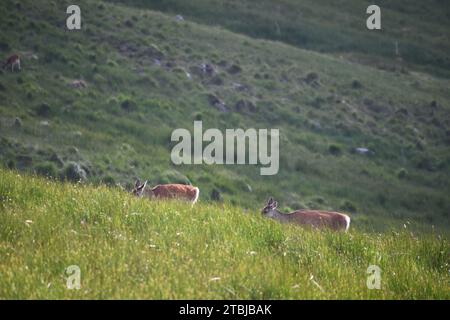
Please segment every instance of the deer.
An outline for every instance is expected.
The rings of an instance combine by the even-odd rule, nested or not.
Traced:
[[[315,210],[306,210],[308,209],[294,211],[290,213],[284,213],[278,210],[277,211],[278,203],[270,196],[266,205],[261,212],[263,216],[276,220],[282,223],[290,223],[305,226],[309,226],[315,229],[325,229],[327,228],[336,231],[348,231],[350,224],[350,217],[347,215],[339,212]]]
[[[17,67],[20,72],[21,69],[20,58],[17,54],[13,54],[7,59],[3,66],[3,69],[10,65],[11,67],[11,72],[13,72],[15,67]]]
[[[177,184],[168,184],[158,185],[152,188],[146,188],[148,180],[141,184],[139,180],[136,180],[135,185],[132,191],[132,194],[138,197],[144,197],[152,199],[179,199],[189,201],[193,205],[196,203],[199,197],[199,188],[191,185]]]

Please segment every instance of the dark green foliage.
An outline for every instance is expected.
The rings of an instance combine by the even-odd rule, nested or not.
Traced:
[[[330,145],[328,148],[329,153],[333,155],[337,156],[342,154],[342,150],[340,146],[336,145]]]
[[[357,208],[355,204],[348,200],[343,200],[340,205],[339,208],[344,211],[348,212],[353,213],[357,212]]]
[[[48,177],[55,178],[59,176],[58,170],[54,163],[50,162],[44,162],[37,165],[36,164],[35,170],[37,174],[42,175]]]

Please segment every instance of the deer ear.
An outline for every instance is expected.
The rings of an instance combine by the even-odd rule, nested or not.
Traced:
[[[272,197],[271,196],[268,200],[267,205],[271,205],[273,202],[274,201]]]
[[[135,182],[135,188],[138,188],[140,185],[140,181],[138,178]]]
[[[278,202],[277,201],[273,201],[272,206],[274,209],[278,207]]]
[[[146,187],[148,180],[147,180],[138,188],[140,189],[144,189]]]

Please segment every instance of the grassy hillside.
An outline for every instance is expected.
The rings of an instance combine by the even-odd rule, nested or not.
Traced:
[[[450,74],[450,35],[448,31],[450,27],[450,8],[447,2],[442,0],[420,1],[382,0],[378,1],[344,0],[337,1],[325,0],[308,0],[304,1],[288,0],[275,1],[267,0],[253,1],[249,0],[237,1],[207,0],[186,1],[180,0],[109,0],[109,1],[162,11],[175,15],[180,13],[188,19],[204,24],[219,26],[254,37],[279,41],[311,50],[345,56],[349,60],[382,68],[411,68],[423,70],[448,78]],[[367,6],[377,4],[381,9],[382,31],[368,32],[366,28]]]
[[[65,29],[66,8],[70,1],[21,1],[7,0],[0,3],[0,53],[3,58],[14,52],[21,53],[23,70],[14,74],[4,70],[0,75],[0,162],[5,167],[67,180],[129,187],[135,178],[149,179],[151,184],[173,182],[193,183],[201,188],[200,202],[211,202],[213,190],[218,191],[226,204],[239,206],[254,211],[272,194],[285,209],[316,208],[339,210],[352,214],[353,220],[361,229],[380,231],[410,223],[418,228],[430,231],[433,225],[442,233],[450,231],[450,151],[450,81],[423,67],[414,59],[406,64],[371,50],[365,54],[391,67],[381,69],[354,61],[319,47],[257,39],[205,23],[200,17],[178,22],[173,15],[134,6],[134,2],[116,3],[89,0],[80,1],[83,30],[70,32]],[[178,127],[192,129],[193,121],[202,119],[204,128],[280,128],[280,172],[277,176],[261,177],[257,166],[175,166],[170,162],[171,132]],[[406,38],[424,53],[432,46],[433,56],[448,52],[445,40],[439,45],[411,37]],[[216,72],[210,77],[198,71],[202,63],[212,64]],[[370,154],[359,154],[353,150],[360,147],[370,148]],[[212,103],[215,99],[223,100],[225,108]],[[311,26],[322,24],[324,18],[317,19]],[[442,63],[439,70],[445,70],[448,64]],[[425,30],[435,27],[434,21]]]
[[[0,170],[0,299],[46,298],[96,298],[195,299],[202,298],[259,299],[324,298],[341,299],[449,299],[449,245],[447,240],[435,235],[417,235],[407,229],[380,234],[366,234],[352,226],[349,233],[317,232],[280,224],[264,218],[255,210],[245,212],[239,207],[200,203],[192,208],[186,204],[173,202],[156,202],[135,198],[117,189],[110,188],[56,183],[52,181]],[[71,265],[78,265],[81,271],[81,290],[67,290],[65,269]],[[381,290],[370,290],[366,288],[367,269],[373,263],[381,268]]]

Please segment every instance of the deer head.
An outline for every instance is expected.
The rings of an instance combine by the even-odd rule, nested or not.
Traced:
[[[271,197],[270,197],[266,205],[262,210],[261,214],[268,217],[272,217],[276,215],[277,213],[276,209],[278,205],[278,202],[276,201]]]
[[[140,179],[136,180],[135,185],[131,193],[136,196],[138,197],[142,197],[144,193],[144,191],[148,181],[145,181],[145,182],[141,184],[139,180]]]

